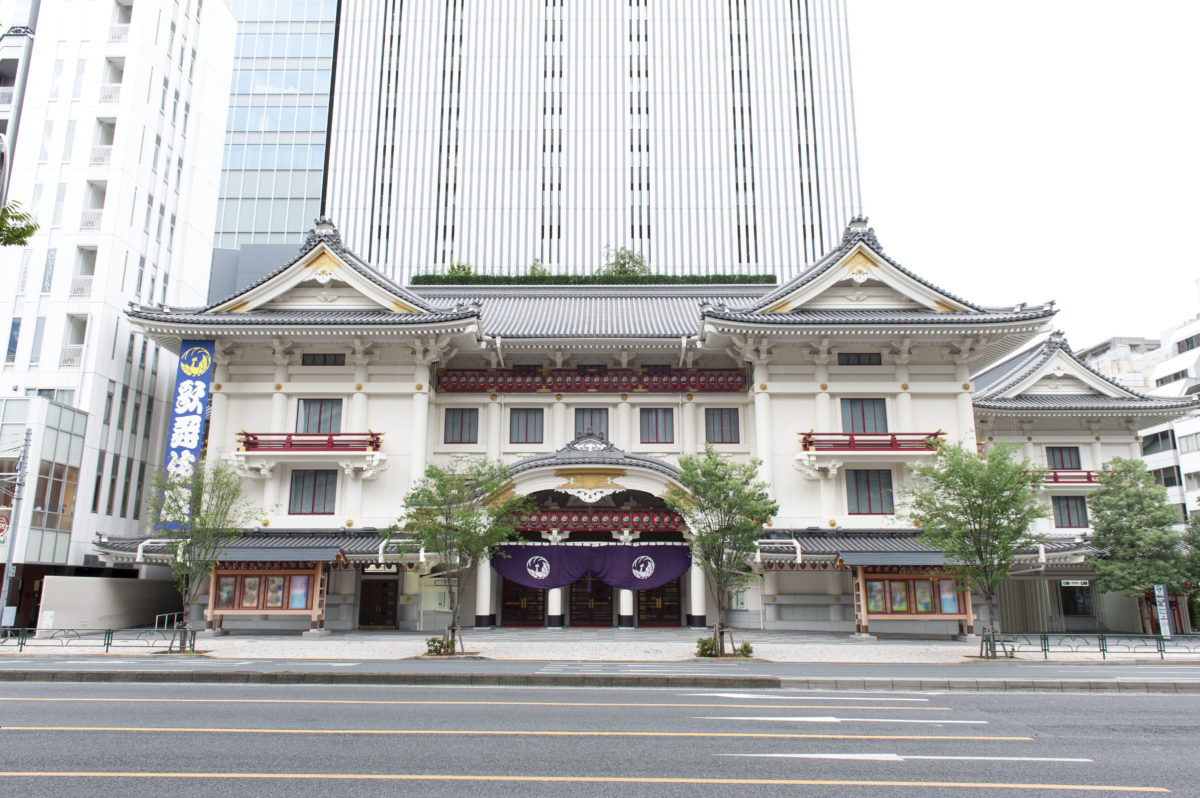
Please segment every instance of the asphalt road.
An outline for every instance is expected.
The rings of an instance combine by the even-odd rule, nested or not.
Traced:
[[[757,692],[659,689],[396,687],[0,683],[0,781],[6,794],[42,796],[198,794],[208,796],[389,795],[419,791],[422,795],[659,795],[968,796],[1093,794],[1196,795],[1200,790],[1200,760],[1194,753],[1200,734],[1200,696]]]
[[[329,673],[425,673],[583,674],[746,675],[792,678],[1041,679],[1125,679],[1200,682],[1200,661],[1169,659],[1165,661],[1049,662],[1024,660],[970,661],[926,664],[833,662],[825,663],[791,663],[756,660],[696,660],[673,662],[600,662],[557,660],[396,659],[338,660],[302,659],[233,659],[183,655],[122,656],[118,651],[106,656],[48,653],[46,649],[35,649],[27,653],[0,655],[0,670],[31,671],[53,670],[74,671],[165,671],[194,670]]]

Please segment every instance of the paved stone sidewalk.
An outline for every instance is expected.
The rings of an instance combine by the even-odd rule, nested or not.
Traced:
[[[693,659],[700,630],[664,629],[506,629],[476,630],[468,628],[463,634],[467,651],[492,660],[681,662]],[[734,629],[736,643],[751,642],[755,657],[775,662],[944,664],[967,661],[979,656],[979,642],[894,639],[863,641],[844,635]],[[232,633],[226,636],[197,638],[197,649],[213,659],[297,659],[358,661],[407,659],[426,653],[425,640],[435,632],[396,632],[354,631],[333,633],[323,638],[306,638],[296,634]],[[21,656],[57,656],[104,653],[99,647],[40,645],[27,646]],[[1099,651],[1051,654],[1051,661],[1101,662]],[[1108,662],[1159,659],[1151,652],[1129,654],[1109,652]],[[109,652],[124,657],[159,653],[163,649],[121,647]],[[1043,662],[1041,651],[1018,652],[1017,660]],[[15,646],[0,646],[0,656],[18,653]]]

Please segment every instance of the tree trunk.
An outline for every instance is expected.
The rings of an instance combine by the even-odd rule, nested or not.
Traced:
[[[1149,607],[1149,604],[1145,596],[1137,597],[1138,610],[1143,634],[1153,634],[1153,625],[1152,614]]]
[[[988,623],[990,628],[993,633],[1000,633],[999,615],[995,603],[995,590],[984,593],[985,602],[988,612]]]

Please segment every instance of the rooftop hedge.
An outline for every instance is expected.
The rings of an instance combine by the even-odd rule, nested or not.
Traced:
[[[411,285],[440,286],[496,285],[668,285],[777,284],[776,276],[772,274],[754,275],[728,274],[696,275],[675,275],[653,274],[630,277],[598,274],[586,275],[568,275],[556,274],[546,275],[423,274],[412,276]]]

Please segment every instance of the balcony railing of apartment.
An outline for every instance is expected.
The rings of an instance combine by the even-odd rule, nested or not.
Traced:
[[[100,89],[99,101],[103,103],[114,103],[119,101],[121,88],[122,84],[118,83],[112,83],[108,84],[103,84]]]
[[[14,92],[14,86],[0,86],[0,105],[11,105],[13,100]]]
[[[111,24],[109,30],[108,39],[109,43],[123,43],[128,41],[130,24]]]
[[[89,297],[92,291],[93,275],[77,275],[72,278],[70,292],[70,297]]]
[[[80,230],[96,230],[100,228],[103,208],[97,208],[95,209],[86,209],[82,212],[80,226]]]
[[[936,443],[944,438],[945,433],[941,430],[931,433],[822,433],[810,432],[801,434],[801,449],[806,452],[834,451],[841,452],[864,451],[874,452],[885,451],[933,451]]]
[[[362,433],[251,433],[243,431],[238,434],[240,450],[248,452],[380,452],[383,433],[370,432]]]
[[[94,145],[91,150],[90,165],[97,166],[105,166],[110,164],[113,146],[111,145]]]
[[[1099,485],[1098,472],[1093,470],[1065,469],[1052,469],[1046,473],[1044,480],[1045,484],[1052,485]]]
[[[66,345],[62,347],[60,355],[59,364],[62,367],[76,367],[81,365],[84,345],[79,344],[77,345]]]

